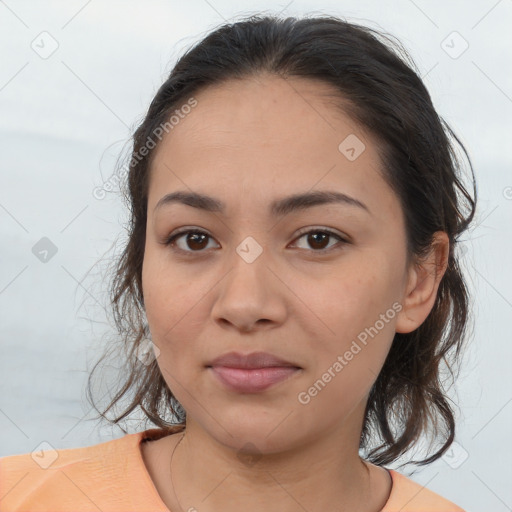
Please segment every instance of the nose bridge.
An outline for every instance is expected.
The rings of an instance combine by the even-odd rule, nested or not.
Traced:
[[[260,293],[269,286],[266,274],[270,273],[267,267],[268,263],[268,251],[264,249],[263,245],[257,241],[255,237],[248,235],[235,247],[233,252],[228,260],[228,264],[231,269],[226,280],[230,287],[232,286],[251,287],[251,294]]]
[[[276,279],[269,267],[269,254],[255,238],[249,235],[244,238],[234,249],[232,254],[226,259],[226,263],[229,267],[228,272],[219,284],[220,290],[215,302],[212,313],[216,320],[223,319],[244,330],[248,329],[260,319],[282,321],[281,315],[285,312],[284,300],[275,284]]]

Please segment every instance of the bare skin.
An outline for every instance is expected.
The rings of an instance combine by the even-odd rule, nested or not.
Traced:
[[[155,441],[142,443],[141,449],[147,469],[162,500],[171,512],[188,511],[183,499],[181,486],[174,490],[170,484],[170,474],[169,455],[174,449],[181,438],[183,434],[173,434]],[[372,510],[377,511],[382,509],[390,494],[392,485],[391,477],[386,470],[369,462],[363,461],[368,471],[367,479],[370,483],[370,494],[368,498],[368,485],[361,496],[364,498],[362,510]],[[174,482],[184,480],[177,475],[181,456],[177,450],[172,461],[172,478]],[[229,480],[224,480],[220,488],[224,494],[228,489],[226,485],[235,486]],[[195,507],[198,511],[206,509],[203,501],[205,496],[199,500],[194,501],[200,504]],[[268,485],[276,484],[269,476]],[[345,510],[336,503],[336,510]],[[303,510],[297,504],[294,510]],[[258,508],[249,508],[249,510],[261,510]],[[216,481],[221,481],[217,473]],[[212,477],[217,472],[212,471]],[[177,500],[175,492],[179,495]],[[290,498],[291,503],[294,498]]]
[[[166,382],[187,412],[186,434],[175,451],[170,475],[171,453],[183,434],[172,435],[142,445],[143,458],[162,500],[172,512],[194,508],[199,512],[279,510],[283,512],[332,510],[358,512],[379,512],[392,491],[388,471],[363,461],[357,454],[367,396],[388,354],[395,332],[411,332],[424,322],[433,306],[439,284],[446,267],[449,241],[445,233],[438,232],[436,248],[423,263],[407,267],[404,217],[397,197],[380,175],[381,163],[373,137],[333,106],[332,89],[316,81],[261,76],[206,89],[195,95],[198,105],[160,142],[152,166],[148,200],[148,218],[143,269],[143,293],[152,340],[160,352],[157,361]],[[206,366],[213,358],[230,351],[244,352],[264,351],[293,362],[301,369],[284,381],[256,394],[239,393],[225,387]],[[294,194],[321,190],[342,192],[364,203],[368,209],[336,203],[322,204],[274,217],[268,211],[271,201]],[[209,212],[176,202],[154,210],[161,197],[177,190],[210,195],[226,203],[225,213]],[[363,331],[378,324],[379,330],[333,375],[333,364],[350,349]],[[352,161],[337,146],[352,133],[366,148]],[[250,263],[236,250],[250,235],[263,251]],[[169,235],[184,227],[208,234],[203,241],[182,235],[173,246],[162,243]],[[323,246],[304,233],[325,233],[326,229],[334,232]],[[308,392],[315,383],[331,368],[331,377],[321,391]],[[349,241],[341,244],[336,235]]]

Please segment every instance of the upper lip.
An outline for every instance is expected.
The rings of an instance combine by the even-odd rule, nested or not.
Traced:
[[[293,362],[288,361],[266,352],[255,352],[247,354],[243,354],[236,352],[228,352],[216,358],[209,363],[206,367],[219,366],[248,369],[254,368],[277,367],[292,367],[301,368]]]

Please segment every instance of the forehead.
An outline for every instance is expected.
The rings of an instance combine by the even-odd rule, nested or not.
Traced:
[[[345,100],[332,86],[318,80],[299,78],[285,79],[269,75],[263,75],[236,80],[231,80],[205,88],[194,95],[197,105],[173,127],[160,146],[175,150],[197,147],[212,149],[221,149],[227,147],[247,151],[260,150],[262,146],[288,148],[296,150],[303,146],[303,152],[326,151],[338,156],[338,144],[348,135],[357,132],[361,135],[368,136],[358,124],[342,112],[340,106]]]
[[[280,196],[316,188],[333,188],[362,200],[367,204],[380,203],[380,208],[391,210],[395,199],[381,176],[381,163],[376,144],[370,134],[343,112],[340,106],[344,100],[331,86],[317,80],[301,79],[284,79],[272,76],[259,76],[240,80],[233,80],[200,90],[194,97],[198,103],[187,115],[183,115],[156,148],[152,164],[148,206],[155,205],[161,196],[176,189],[190,188],[195,191],[226,198],[226,203],[230,203],[229,197],[259,200],[262,204],[270,199],[269,194]],[[344,153],[348,149],[355,149],[352,153]]]

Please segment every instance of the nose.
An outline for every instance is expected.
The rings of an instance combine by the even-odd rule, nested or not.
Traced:
[[[264,252],[253,261],[247,260],[235,253],[231,268],[219,284],[218,293],[212,310],[213,320],[225,328],[231,327],[242,332],[250,332],[255,330],[272,328],[284,322],[287,310],[286,305],[286,287],[270,266]]]

